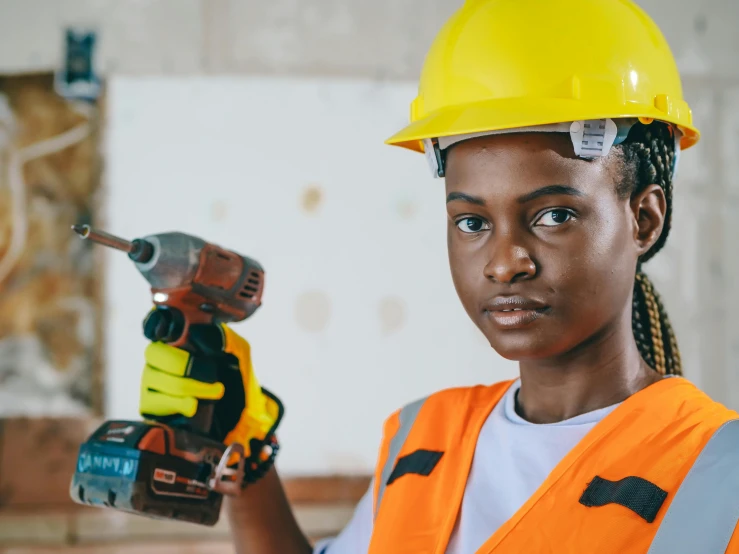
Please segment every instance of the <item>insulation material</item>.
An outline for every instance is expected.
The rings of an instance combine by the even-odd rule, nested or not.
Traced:
[[[94,106],[72,105],[54,93],[51,75],[0,78],[0,416],[76,415],[86,413],[95,408],[94,366],[99,346],[99,308],[93,251],[70,231],[72,223],[91,220],[98,186],[95,137],[93,132]]]

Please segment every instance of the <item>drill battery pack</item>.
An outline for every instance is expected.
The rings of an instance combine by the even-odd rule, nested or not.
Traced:
[[[154,421],[119,421],[106,421],[80,446],[76,468],[70,487],[71,496],[77,503],[110,508],[155,518],[178,520],[210,526],[215,525],[219,519],[223,494],[238,494],[244,477],[244,451],[242,445],[234,444],[228,447],[207,437]]]

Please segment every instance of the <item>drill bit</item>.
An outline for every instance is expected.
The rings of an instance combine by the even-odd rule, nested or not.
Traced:
[[[88,225],[73,225],[72,228],[82,239],[92,240],[92,241],[130,254],[135,249],[135,245],[131,242],[102,231],[96,230]]]

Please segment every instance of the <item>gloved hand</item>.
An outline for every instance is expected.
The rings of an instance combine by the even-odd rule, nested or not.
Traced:
[[[274,433],[285,413],[279,398],[260,386],[252,367],[249,343],[226,325],[194,324],[190,326],[188,338],[188,352],[165,343],[171,340],[177,314],[170,309],[158,309],[151,311],[144,322],[144,334],[151,342],[144,353],[146,362],[141,381],[140,412],[145,419],[161,419],[179,414],[188,417],[195,415],[199,402],[214,401],[213,422],[209,436],[228,445],[236,442],[244,445],[246,460],[246,482],[252,482],[258,479],[272,463],[279,447]]]

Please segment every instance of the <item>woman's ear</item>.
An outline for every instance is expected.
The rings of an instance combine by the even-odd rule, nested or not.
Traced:
[[[660,236],[664,226],[667,206],[665,194],[659,185],[654,184],[646,187],[638,193],[632,196],[630,204],[634,218],[634,237],[640,257],[646,253],[656,242]]]

